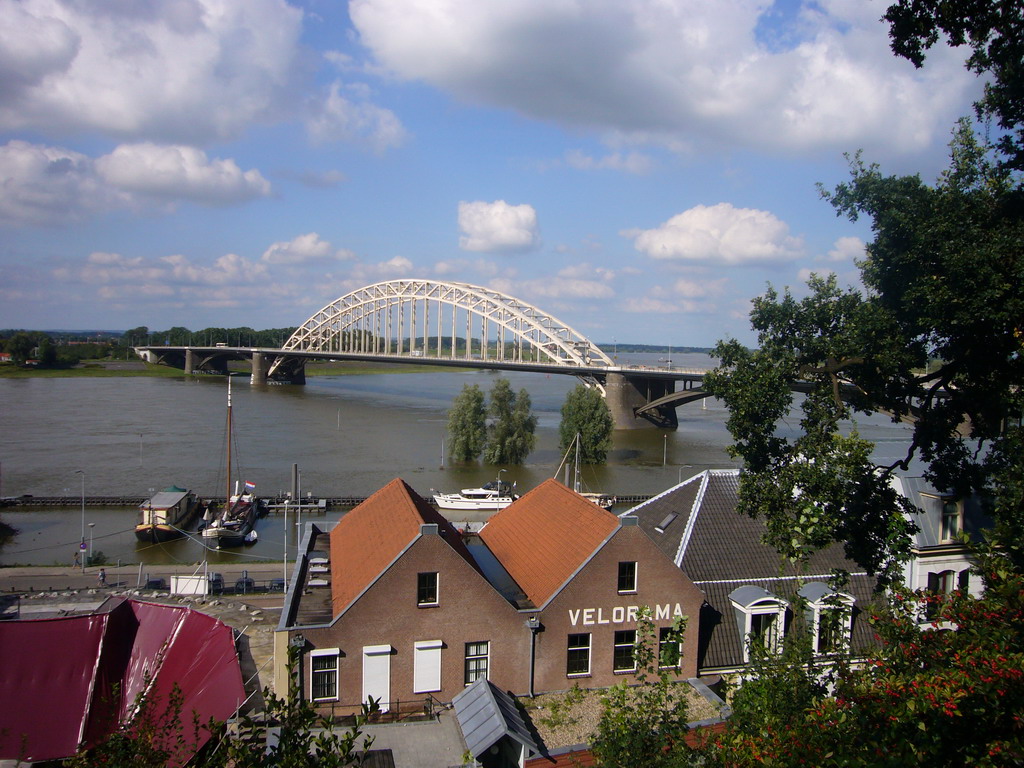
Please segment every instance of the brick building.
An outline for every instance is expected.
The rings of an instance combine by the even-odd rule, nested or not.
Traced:
[[[388,709],[430,697],[447,703],[481,676],[515,695],[567,690],[576,682],[583,687],[605,687],[632,677],[637,610],[649,605],[658,635],[678,616],[689,617],[693,630],[684,636],[678,670],[681,679],[695,676],[697,668],[697,622],[704,596],[630,516],[616,517],[550,479],[495,515],[477,535],[464,535],[400,480],[396,479],[344,516],[329,532],[310,526],[276,634],[276,690],[286,691],[288,647],[300,649],[303,695],[324,706],[346,709],[374,696]]]

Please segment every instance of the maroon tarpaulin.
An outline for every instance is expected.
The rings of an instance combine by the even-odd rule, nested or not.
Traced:
[[[160,713],[176,683],[183,697],[180,717],[187,732],[179,764],[206,741],[208,733],[200,730],[198,743],[192,737],[193,716],[203,724],[211,718],[223,721],[233,716],[245,697],[232,629],[218,620],[187,608],[122,599],[110,600],[95,614],[51,619],[13,621],[0,624],[0,759],[49,760],[73,756],[80,745],[93,746],[133,714],[138,695],[144,694]]]

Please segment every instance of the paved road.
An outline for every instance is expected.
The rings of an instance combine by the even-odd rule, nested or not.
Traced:
[[[0,567],[0,593],[31,593],[90,589],[99,587],[99,577],[100,567],[92,566],[85,569],[59,566]],[[107,586],[131,589],[144,586],[147,579],[161,578],[169,585],[171,574],[187,575],[204,572],[203,565],[185,565],[147,566],[140,572],[139,566],[123,565],[119,568],[112,566],[104,566]],[[258,564],[209,566],[209,572],[221,573],[225,587],[231,589],[244,572],[260,586],[274,579],[281,579],[284,575],[282,563]]]

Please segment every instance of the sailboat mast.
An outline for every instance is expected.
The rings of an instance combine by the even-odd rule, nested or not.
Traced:
[[[227,463],[226,468],[226,492],[224,509],[226,513],[230,505],[231,488],[231,473],[232,469],[231,460],[232,420],[231,385],[230,373],[228,379],[227,410],[227,452],[226,459]]]
[[[574,486],[573,490],[579,494],[580,488],[580,440],[581,438],[580,433],[577,432],[575,441],[576,445],[575,464]]]

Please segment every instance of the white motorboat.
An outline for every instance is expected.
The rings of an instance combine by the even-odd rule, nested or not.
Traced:
[[[519,497],[514,491],[515,485],[496,480],[489,482],[480,488],[465,488],[457,493],[435,493],[433,497],[435,504],[439,509],[468,511],[488,511],[504,509]]]

